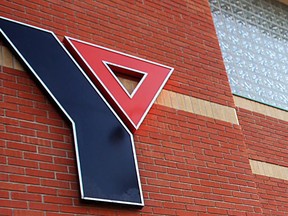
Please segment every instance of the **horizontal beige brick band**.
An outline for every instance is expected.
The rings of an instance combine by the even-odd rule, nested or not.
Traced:
[[[13,68],[19,70],[24,70],[22,66],[16,58],[6,46],[1,46],[0,44],[0,65],[10,68]]]
[[[265,115],[282,120],[287,121],[288,121],[288,112],[283,110],[278,109],[273,107],[249,100],[241,97],[235,96],[234,97],[234,101],[237,107],[239,107],[245,109]]]
[[[228,122],[235,124],[239,124],[236,112],[234,108],[229,107],[221,105],[204,100],[185,95],[179,93],[171,92],[173,91],[162,90],[162,91],[156,101],[156,103],[162,105],[180,110],[200,115]]]
[[[252,173],[269,177],[271,177],[286,180],[288,180],[288,167],[285,167],[277,165],[259,161],[253,160],[249,159],[251,160],[249,160],[252,172]]]
[[[234,108],[229,107],[210,102],[185,95],[177,93],[171,91],[163,90],[157,99],[155,103],[162,105],[180,110],[200,115],[228,122],[235,124],[239,124],[236,112]],[[4,46],[0,46],[0,65],[7,67],[16,69],[23,70],[22,66],[12,54],[8,48]],[[136,87],[137,83],[127,79],[119,77],[119,79],[124,86],[130,91]]]

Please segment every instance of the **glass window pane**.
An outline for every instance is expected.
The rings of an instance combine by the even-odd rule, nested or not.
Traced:
[[[224,61],[232,90],[234,94],[260,102],[286,110],[288,110],[288,14],[288,6],[277,1],[263,0],[210,0],[211,9]]]

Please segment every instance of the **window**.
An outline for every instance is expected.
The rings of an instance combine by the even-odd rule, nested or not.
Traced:
[[[275,0],[210,0],[210,5],[225,65],[228,75],[233,94],[237,95],[280,108],[288,111],[288,6]]]

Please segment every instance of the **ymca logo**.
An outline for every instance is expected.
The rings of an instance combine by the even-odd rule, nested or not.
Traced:
[[[0,18],[0,32],[29,70],[38,80],[68,119],[72,125],[81,195],[82,199],[143,206],[144,203],[134,145],[133,134],[139,127],[163,87],[172,73],[173,68],[82,41],[67,37],[64,40],[65,47],[57,38],[53,32],[14,21],[4,18]],[[116,74],[135,77],[139,81],[135,89],[131,93],[126,89],[118,78]]]

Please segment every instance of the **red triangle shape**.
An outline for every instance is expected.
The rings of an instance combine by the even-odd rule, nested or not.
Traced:
[[[96,45],[85,42],[75,39],[66,37],[64,43],[68,49],[97,87],[99,89],[128,127],[133,132],[138,129],[152,105],[173,71],[173,68],[123,53]],[[143,78],[132,95],[127,94],[127,93],[121,84],[117,79],[114,74],[109,71],[109,64],[122,68],[127,71],[141,73],[143,74]]]

